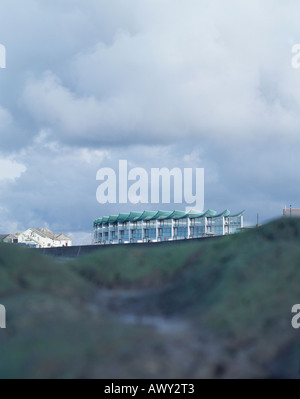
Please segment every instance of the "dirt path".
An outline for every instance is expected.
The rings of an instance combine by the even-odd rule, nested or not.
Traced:
[[[184,378],[251,378],[264,376],[264,371],[255,361],[251,360],[251,347],[238,351],[233,344],[224,339],[217,338],[211,333],[195,325],[191,319],[164,316],[154,304],[156,296],[163,292],[164,289],[138,290],[115,290],[101,289],[97,294],[94,301],[89,308],[94,312],[105,312],[122,323],[127,324],[152,328],[154,333],[159,335],[161,342],[161,347],[152,363],[168,364],[170,375],[180,375]],[[150,359],[152,354],[148,354]]]

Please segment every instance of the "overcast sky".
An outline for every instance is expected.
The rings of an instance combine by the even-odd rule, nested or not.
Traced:
[[[89,243],[93,220],[100,216],[138,209],[185,209],[185,205],[129,204],[99,204],[96,199],[98,168],[110,167],[117,171],[119,159],[128,160],[129,168],[142,167],[149,171],[153,167],[205,168],[205,208],[223,212],[227,207],[233,213],[246,209],[245,224],[255,224],[257,212],[262,222],[281,216],[283,206],[300,207],[299,155],[300,141],[300,69],[292,67],[292,46],[300,41],[300,1],[252,0],[203,1],[198,0],[11,0],[0,4],[0,43],[6,47],[6,69],[0,69],[0,233],[7,233],[25,230],[29,227],[47,227],[56,232],[71,234],[75,243]]]

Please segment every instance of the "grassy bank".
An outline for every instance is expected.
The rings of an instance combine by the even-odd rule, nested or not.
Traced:
[[[41,256],[35,251],[4,244],[0,245],[0,301],[7,309],[7,328],[0,330],[0,377],[43,377],[47,378],[106,377],[116,378],[137,377],[253,377],[282,377],[297,376],[299,331],[291,328],[291,306],[300,302],[300,219],[280,219],[260,228],[215,240],[179,242],[171,246],[115,247],[67,262],[60,262]],[[166,332],[139,322],[128,324],[120,316],[127,313],[170,320],[180,320],[189,326],[183,331]],[[130,293],[139,292],[140,296],[124,296],[124,291]],[[110,301],[105,300],[109,289]]]

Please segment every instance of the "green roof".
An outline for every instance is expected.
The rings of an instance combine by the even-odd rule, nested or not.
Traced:
[[[188,217],[192,219],[203,217],[205,216],[207,212],[203,212],[201,213],[197,211],[193,210],[190,210],[187,214]]]
[[[244,210],[238,213],[233,215],[229,215],[229,217],[236,217],[240,216],[244,214],[246,210],[244,208]]]
[[[109,217],[108,223],[109,221],[109,223],[113,223],[117,221],[118,216],[116,215],[112,215],[110,216]]]
[[[118,222],[122,222],[126,221],[127,217],[128,219],[129,213],[120,213],[118,216],[117,220]]]
[[[102,224],[107,224],[109,219],[109,217],[106,217],[106,216],[102,218]]]
[[[130,212],[130,213],[127,219],[125,220],[128,221],[137,221],[143,213],[144,212]]]
[[[173,219],[179,219],[184,217],[189,214],[185,213],[187,212],[181,211],[175,210],[175,212],[174,210],[168,218]]]
[[[173,212],[167,211],[158,211],[152,218],[152,220],[163,220],[169,218],[170,216]]]
[[[208,209],[203,216],[212,217],[218,214],[217,213],[217,212],[213,210],[209,209]]]
[[[150,220],[153,216],[157,214],[157,211],[144,211],[138,220]]]
[[[226,210],[218,214],[214,215],[214,217],[219,217],[224,216],[226,217],[230,215],[230,212],[227,208]]]
[[[130,222],[141,221],[156,220],[175,219],[190,218],[192,219],[204,217],[219,217],[223,216],[228,217],[236,217],[240,216],[244,214],[245,210],[233,215],[230,215],[230,211],[227,209],[222,212],[218,214],[213,210],[209,209],[204,212],[200,212],[195,210],[191,210],[187,212],[177,210],[173,211],[149,211],[139,212],[121,213],[118,215],[112,215],[108,217],[107,216],[94,220],[94,226],[102,224],[114,223],[119,222]]]

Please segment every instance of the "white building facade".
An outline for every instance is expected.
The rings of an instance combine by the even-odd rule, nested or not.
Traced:
[[[22,233],[18,233],[14,235],[9,235],[13,237],[12,241],[6,240],[4,239],[5,242],[9,242],[19,244],[23,244],[26,246],[40,248],[58,247],[67,246],[72,246],[72,239],[63,234],[54,234],[50,231],[45,229],[36,229],[30,228]]]
[[[188,212],[178,211],[151,211],[124,213],[100,218],[94,221],[94,236],[93,243],[99,245],[125,243],[132,243],[155,242],[168,241],[216,236],[231,234],[239,232],[243,227],[243,217],[244,211],[231,215],[228,209],[218,215],[216,211],[210,210],[201,213],[193,210]]]

